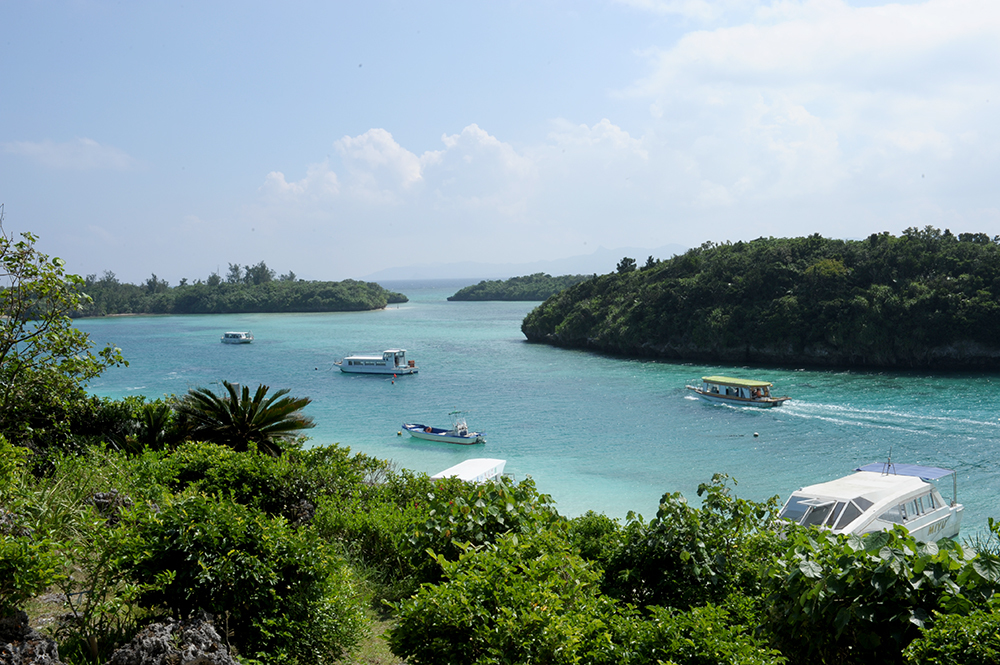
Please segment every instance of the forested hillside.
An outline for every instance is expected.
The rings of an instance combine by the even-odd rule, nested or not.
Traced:
[[[634,260],[623,259],[616,273],[596,277],[553,296],[526,316],[521,329],[530,341],[636,356],[738,363],[786,363],[841,366],[948,368],[1000,368],[1000,240],[977,232],[957,235],[929,227],[922,230],[909,228],[899,238],[884,232],[856,242],[814,236],[784,239],[762,238],[749,242],[706,244],[675,257],[636,269]]]
[[[531,275],[515,277],[505,280],[484,280],[475,285],[464,287],[447,299],[450,301],[521,301],[544,300],[565,289],[588,279],[588,275],[567,275],[554,277],[545,273],[536,273]]]
[[[92,300],[73,315],[84,317],[123,314],[170,314],[351,311],[379,309],[390,303],[400,303],[408,300],[405,295],[388,291],[376,283],[351,280],[333,282],[297,280],[292,272],[277,278],[274,272],[262,262],[254,266],[242,267],[232,264],[225,280],[213,272],[206,281],[198,280],[190,284],[185,279],[175,288],[154,275],[141,285],[120,282],[113,273],[107,272],[99,279],[94,275],[87,275],[82,289]]]

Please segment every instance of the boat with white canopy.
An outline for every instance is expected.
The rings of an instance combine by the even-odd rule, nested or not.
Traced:
[[[925,542],[958,536],[964,508],[957,500],[957,473],[953,470],[925,466],[887,462],[870,464],[856,468],[854,474],[834,480],[805,487],[792,493],[779,513],[779,519],[804,525],[815,525],[840,533],[857,535],[891,529],[896,525],[903,525],[916,540]],[[953,491],[950,502],[944,499],[935,482],[952,475]]]

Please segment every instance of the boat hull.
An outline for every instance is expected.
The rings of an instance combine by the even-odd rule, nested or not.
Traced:
[[[469,445],[485,443],[485,433],[481,432],[469,432],[464,436],[458,434],[451,430],[430,427],[420,424],[403,424],[403,428],[413,437],[425,440],[448,443],[463,445]]]
[[[770,398],[743,398],[735,396],[709,393],[695,386],[687,386],[687,388],[693,391],[701,398],[713,403],[719,403],[728,404],[736,406],[748,406],[760,408],[771,408],[782,404],[790,399],[789,397]]]
[[[360,366],[346,366],[342,363],[339,363],[341,371],[345,373],[367,374],[390,375],[399,375],[416,374],[419,368],[413,367],[400,367]]]

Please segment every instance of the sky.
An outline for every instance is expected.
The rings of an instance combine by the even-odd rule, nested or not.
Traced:
[[[140,283],[154,274],[174,284],[262,261],[279,273],[320,280],[360,279],[385,268],[462,262],[525,263],[590,254],[601,248],[683,246],[813,234],[848,239],[930,225],[955,232],[1000,234],[1000,4],[995,0],[934,0],[885,3],[872,0],[557,0],[302,2],[208,1],[0,0],[0,199],[5,233],[34,232],[41,250],[64,259],[70,271],[82,275],[114,272],[121,281]]]

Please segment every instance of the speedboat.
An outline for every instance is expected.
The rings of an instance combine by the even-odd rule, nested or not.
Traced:
[[[254,338],[251,331],[233,331],[229,332],[225,332],[220,339],[222,343],[231,344],[247,344],[253,342]]]
[[[414,361],[405,359],[406,350],[401,349],[390,349],[385,351],[380,355],[351,355],[334,364],[339,366],[342,372],[350,373],[396,375],[417,373],[418,369]]]
[[[768,408],[780,405],[791,398],[786,396],[780,397],[771,397],[770,392],[771,382],[720,376],[707,376],[702,378],[702,386],[687,385],[686,387],[705,399],[711,402]]]
[[[402,426],[412,437],[434,441],[467,445],[481,443],[485,443],[485,432],[470,432],[465,419],[459,416],[455,420],[453,427],[449,429],[438,428],[414,423],[404,423]]]
[[[457,477],[468,482],[483,483],[502,476],[506,461],[502,459],[480,458],[466,460],[445,470],[431,476],[432,479],[439,479],[449,477]]]
[[[804,487],[791,495],[779,513],[779,519],[804,525],[814,525],[844,534],[862,534],[892,529],[896,524],[905,527],[916,540],[926,542],[955,537],[959,532],[964,506],[957,502],[957,480],[955,471],[941,468],[887,462],[870,464],[857,468],[852,475],[827,482]],[[951,501],[945,501],[934,482],[950,475],[953,480],[953,493]]]

